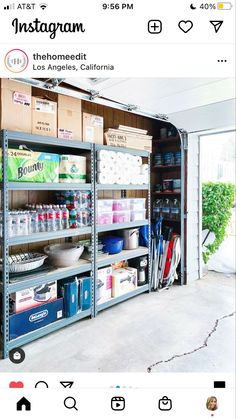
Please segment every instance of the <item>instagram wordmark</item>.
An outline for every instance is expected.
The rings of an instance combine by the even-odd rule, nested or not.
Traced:
[[[18,18],[16,18],[12,21],[12,25],[14,29],[16,34],[24,32],[25,33],[34,33],[32,32],[41,33],[50,33],[50,39],[55,39],[57,32],[66,33],[85,32],[85,29],[83,23],[67,23],[69,22],[61,23],[57,22],[51,23],[42,22],[37,18],[33,21],[28,23],[24,23],[20,22]]]

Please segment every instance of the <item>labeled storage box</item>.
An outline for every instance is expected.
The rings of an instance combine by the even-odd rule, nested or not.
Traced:
[[[76,314],[77,314],[78,310],[78,282],[74,279],[75,280],[70,280],[66,279],[68,280],[62,281],[58,284],[58,288],[59,294],[64,300],[64,315],[67,319],[67,317],[71,317]]]
[[[110,129],[105,132],[104,136],[105,142],[106,145],[120,147],[130,148],[148,151],[148,152],[152,152],[152,140],[150,139],[146,139],[143,135],[143,137],[144,138],[133,135],[124,133],[121,131],[113,129]]]
[[[58,320],[63,318],[63,297],[54,301],[29,310],[24,311],[20,313],[11,315],[9,322],[10,340],[15,339],[18,337],[38,329],[50,324]]]
[[[22,311],[27,310],[52,301],[57,299],[57,285],[55,281],[54,282],[43,284],[39,286],[23,290],[10,294],[10,308],[11,312],[18,313]]]
[[[86,183],[86,157],[81,156],[69,155],[62,155],[60,156],[59,179],[60,183]]]
[[[137,270],[136,268],[126,267],[128,268],[114,269],[113,268],[112,275],[112,297],[117,297],[121,295],[134,290],[137,286]]]
[[[131,211],[131,219],[130,221],[132,222],[145,220],[146,218],[146,209],[142,210],[137,210]]]
[[[83,311],[87,310],[91,308],[92,301],[91,288],[91,284],[92,278],[90,277],[80,277],[79,279],[78,277],[79,291],[79,309]]]
[[[25,84],[10,80],[2,78],[0,81],[0,129],[4,129],[29,133],[31,133],[31,86]]]
[[[32,97],[32,134],[36,134],[44,136],[50,136],[57,137],[57,103],[50,100],[39,97]]]
[[[131,221],[130,219],[131,215],[130,211],[128,210],[124,210],[122,211],[113,211],[113,223],[127,223]]]
[[[71,97],[59,94],[58,97],[58,138],[69,140],[78,140],[82,141],[82,121],[81,104],[81,100]]]
[[[8,175],[8,180],[15,182],[20,182],[59,183],[59,157],[57,154],[36,152],[25,150],[8,149],[8,165],[7,169]],[[0,168],[2,165],[2,153],[0,148]],[[0,180],[1,178],[1,172],[0,174]]]
[[[83,141],[86,142],[94,143],[99,144],[103,144],[103,117],[97,115],[93,115],[88,113],[83,113]]]
[[[111,224],[113,223],[113,212],[111,211],[106,211],[98,208],[96,221],[98,225]]]
[[[97,274],[96,296],[96,300],[98,304],[100,304],[112,298],[112,268],[110,265],[109,267],[98,269]]]

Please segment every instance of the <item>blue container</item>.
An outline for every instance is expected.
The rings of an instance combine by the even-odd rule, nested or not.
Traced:
[[[105,253],[114,254],[120,253],[122,251],[124,243],[124,240],[120,237],[113,236],[109,236],[101,239],[101,240],[103,244],[104,245],[103,250]]]
[[[9,326],[10,332],[10,340],[14,339],[20,336],[38,329],[50,324],[62,318],[63,318],[63,298],[60,298],[55,301],[32,308],[10,316],[10,322]]]
[[[90,309],[91,307],[92,300],[91,291],[91,284],[92,278],[90,277],[81,277],[83,278],[78,278],[79,282],[79,306],[80,310],[84,311]]]
[[[66,280],[68,281],[59,284],[59,291],[60,295],[64,298],[64,313],[65,317],[71,317],[76,314],[77,314],[79,308],[78,305],[78,284],[76,280]]]
[[[173,152],[167,152],[163,154],[164,161],[164,165],[169,166],[174,165],[175,163],[175,156]]]
[[[181,165],[181,151],[179,151],[175,153],[175,164],[177,165]]]

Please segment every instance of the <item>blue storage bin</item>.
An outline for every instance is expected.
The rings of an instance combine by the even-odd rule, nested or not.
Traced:
[[[66,282],[60,282],[58,286],[59,288],[59,292],[60,296],[64,298],[64,313],[65,317],[71,317],[76,314],[77,314],[79,308],[78,303],[78,285],[77,281],[75,279],[71,280],[66,280]]]
[[[80,277],[79,279],[78,277],[79,285],[79,306],[80,310],[84,311],[90,309],[91,307],[92,301],[91,288],[91,284],[92,278],[90,277]]]

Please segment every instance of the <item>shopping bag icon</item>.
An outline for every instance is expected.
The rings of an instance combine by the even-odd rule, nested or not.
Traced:
[[[19,352],[15,352],[13,356],[14,360],[20,360],[21,358],[21,354]]]
[[[172,400],[170,399],[166,396],[163,397],[163,398],[159,400],[158,406],[159,410],[164,411],[170,411],[172,408]]]

